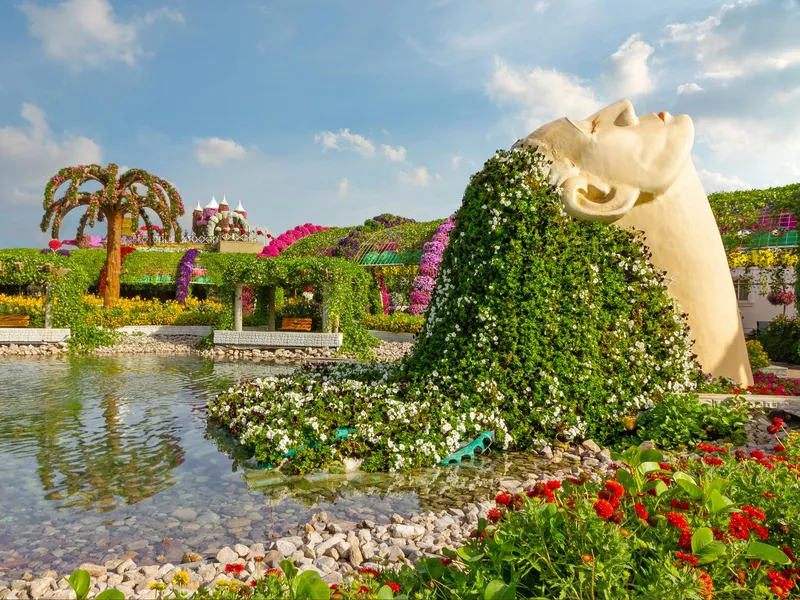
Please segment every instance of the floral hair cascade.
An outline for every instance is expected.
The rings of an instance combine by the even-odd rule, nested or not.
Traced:
[[[415,279],[412,285],[412,291],[410,295],[411,305],[407,310],[411,315],[421,315],[428,306],[435,284],[439,266],[445,249],[449,243],[450,232],[454,227],[455,214],[453,214],[438,227],[432,239],[423,246],[423,254],[420,260],[419,274]]]
[[[279,235],[277,238],[271,239],[270,243],[257,255],[257,258],[268,258],[277,257],[288,247],[298,240],[315,233],[329,229],[330,228],[307,223],[306,224],[297,226]]]

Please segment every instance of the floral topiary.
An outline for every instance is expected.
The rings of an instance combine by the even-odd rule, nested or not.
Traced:
[[[624,430],[624,418],[693,389],[692,376],[696,371],[685,320],[667,291],[665,276],[652,267],[641,234],[600,223],[575,221],[564,212],[558,190],[544,182],[545,159],[531,149],[497,153],[469,183],[438,268],[438,279],[422,274],[412,294],[412,303],[430,299],[427,317],[413,354],[400,367],[354,367],[349,365],[302,371],[294,376],[266,379],[230,390],[209,404],[209,417],[226,427],[265,464],[278,464],[290,449],[313,448],[291,462],[299,473],[347,457],[362,458],[364,470],[399,469],[436,464],[485,430],[495,431],[498,447],[524,449],[555,439],[564,441],[590,437],[605,443]],[[344,442],[329,446],[340,427],[355,430]],[[429,249],[438,249],[439,239]]]

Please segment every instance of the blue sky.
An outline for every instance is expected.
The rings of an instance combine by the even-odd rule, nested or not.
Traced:
[[[406,0],[398,3],[364,0],[8,0],[0,8],[0,144],[0,247],[41,245],[47,237],[38,231],[44,183],[63,165],[97,162],[144,168],[176,184],[188,210],[226,193],[229,203],[243,202],[252,223],[278,233],[301,222],[347,226],[386,211],[422,220],[444,217],[457,207],[470,176],[497,148],[505,148],[543,123],[562,116],[580,118],[621,97],[631,98],[639,113],[665,110],[692,115],[698,131],[693,156],[708,191],[783,184],[800,181],[800,36],[800,4],[795,0],[667,0]],[[78,214],[68,217],[62,233],[71,238]]]

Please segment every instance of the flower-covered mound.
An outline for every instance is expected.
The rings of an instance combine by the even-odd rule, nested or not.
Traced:
[[[455,221],[420,340],[412,356],[398,368],[342,368],[305,371],[299,375],[265,380],[233,389],[210,404],[209,416],[229,429],[265,463],[276,465],[288,451],[303,449],[291,459],[295,470],[308,471],[347,457],[364,459],[364,468],[394,470],[437,463],[484,430],[494,430],[500,447],[526,449],[554,438],[569,440],[591,437],[604,443],[623,430],[623,418],[691,389],[694,369],[687,328],[665,287],[665,277],[651,266],[646,249],[636,234],[603,224],[574,221],[564,213],[557,190],[544,183],[542,157],[529,149],[498,153],[473,177]],[[346,440],[331,443],[339,427],[355,430]]]

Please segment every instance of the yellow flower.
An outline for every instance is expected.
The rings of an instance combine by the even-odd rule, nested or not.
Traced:
[[[753,266],[761,268],[771,266],[773,266],[775,262],[775,256],[773,252],[765,249],[760,249],[758,250],[754,250],[750,255]]]
[[[179,571],[173,576],[172,581],[173,586],[182,587],[188,585],[190,578],[188,572],[184,571]]]
[[[216,586],[221,587],[226,587],[230,586],[233,582],[223,579],[216,581]]]
[[[162,591],[166,589],[167,585],[166,583],[160,582],[150,582],[148,585],[149,589],[154,590]]]

